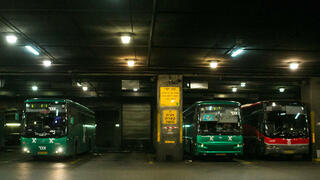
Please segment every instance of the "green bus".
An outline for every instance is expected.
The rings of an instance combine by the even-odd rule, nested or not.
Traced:
[[[96,134],[96,124],[94,112],[84,106],[70,100],[64,99],[42,99],[36,98],[34,99],[29,99],[25,101],[25,106],[22,123],[21,144],[22,152],[34,156],[74,156],[77,154],[91,151],[95,144]]]
[[[233,101],[198,101],[192,105],[183,112],[183,129],[184,149],[185,153],[197,156],[200,155],[233,156],[243,156],[243,141],[241,121],[240,114],[240,103]]]

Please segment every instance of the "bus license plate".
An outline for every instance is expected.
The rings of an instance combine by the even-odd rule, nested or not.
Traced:
[[[45,151],[41,151],[37,153],[39,154],[37,155],[47,155],[49,153]]]
[[[220,156],[225,156],[227,154],[223,153],[218,153],[215,155]]]
[[[284,153],[287,154],[294,154],[295,153],[294,150],[285,150]]]

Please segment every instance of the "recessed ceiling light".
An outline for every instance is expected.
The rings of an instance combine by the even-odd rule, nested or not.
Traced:
[[[279,92],[281,93],[285,92],[285,88],[281,87],[280,89],[279,87]]]
[[[14,35],[8,35],[7,34],[6,39],[9,44],[15,44],[17,41],[17,37]]]
[[[87,91],[88,89],[88,87],[86,86],[84,86],[82,87],[83,91]]]
[[[48,67],[50,67],[52,63],[50,60],[43,60],[43,66]]]
[[[245,87],[246,86],[246,82],[241,82],[240,85],[241,87]]]
[[[235,57],[242,53],[243,53],[244,49],[242,48],[240,48],[235,50],[231,53],[232,58],[233,57]]]
[[[217,68],[218,62],[216,61],[211,61],[210,63],[210,67],[214,69],[215,68]]]
[[[295,62],[293,62],[289,64],[290,69],[293,70],[294,70],[298,69],[299,65],[299,63]]]
[[[128,60],[127,63],[129,67],[133,67],[135,65],[135,61],[133,60]]]
[[[38,90],[38,86],[34,85],[33,84],[32,89],[33,91],[37,91]]]
[[[237,88],[235,87],[233,87],[232,90],[232,92],[237,92]]]
[[[121,38],[122,43],[125,44],[129,44],[131,39],[130,35],[122,35]]]
[[[24,47],[27,49],[27,50],[35,55],[39,55],[40,53],[35,49],[31,46],[28,45]]]

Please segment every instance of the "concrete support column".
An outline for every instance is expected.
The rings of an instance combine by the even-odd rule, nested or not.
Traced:
[[[157,159],[160,161],[164,161],[169,160],[178,161],[183,159],[182,133],[182,75],[158,75],[157,92],[157,137],[156,135],[157,143],[156,142]]]
[[[311,129],[311,134],[312,152],[313,158],[320,158],[320,78],[312,78],[304,82],[301,89],[301,94],[302,102],[307,105],[307,106],[310,111],[310,116],[309,114],[310,119]]]

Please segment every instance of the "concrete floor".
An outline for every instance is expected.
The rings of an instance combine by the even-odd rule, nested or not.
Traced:
[[[30,158],[21,155],[15,151],[0,152],[0,180],[42,180],[46,179],[51,180],[105,180],[109,179],[116,180],[126,179],[135,180],[173,180],[204,179],[235,179],[239,180],[244,179],[248,180],[253,179],[264,179],[273,180],[282,179],[299,180],[320,179],[320,162],[302,161],[297,159],[289,161],[285,160],[256,160],[228,159],[199,159],[191,162],[187,161],[181,162],[153,162],[153,155],[142,153],[116,153],[90,154],[82,155],[75,159],[58,160],[50,159],[42,159],[34,161]]]

